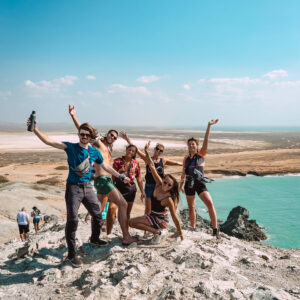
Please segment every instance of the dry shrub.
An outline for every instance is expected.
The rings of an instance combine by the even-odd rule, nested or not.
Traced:
[[[6,183],[10,181],[4,176],[0,175],[0,183]]]
[[[66,166],[59,166],[54,169],[58,170],[68,170],[68,167]]]
[[[61,180],[59,178],[55,177],[51,177],[49,178],[37,181],[36,183],[39,184],[43,184],[52,186],[54,185],[58,186],[61,182]]]
[[[31,188],[38,191],[47,191],[47,188],[36,185],[32,185]]]

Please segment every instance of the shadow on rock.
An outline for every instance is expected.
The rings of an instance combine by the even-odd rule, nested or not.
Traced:
[[[18,258],[7,260],[1,267],[2,270],[7,270],[11,273],[16,273],[12,275],[1,274],[0,281],[0,285],[5,286],[13,285],[15,284],[32,283],[34,278],[39,278],[46,270],[59,268],[61,265],[61,261],[63,257],[64,249],[56,249],[41,249],[41,251],[35,254],[31,257],[29,256],[25,258],[20,259],[16,259]]]

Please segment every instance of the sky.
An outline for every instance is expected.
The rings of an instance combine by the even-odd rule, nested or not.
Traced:
[[[205,126],[208,120],[218,118],[221,126],[300,126],[300,1],[257,0],[245,1],[235,0],[221,1],[137,0],[101,1],[53,0],[49,1],[31,0],[0,0],[0,122],[25,122],[32,110],[36,110],[38,122],[71,122],[68,112],[68,104],[75,105],[79,120],[101,125],[185,127]]]

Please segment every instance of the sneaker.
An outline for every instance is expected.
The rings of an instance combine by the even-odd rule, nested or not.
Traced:
[[[69,261],[72,265],[73,267],[77,268],[81,266],[82,264],[81,260],[80,259],[76,254],[73,258],[71,258],[67,257],[67,261]]]
[[[146,239],[151,237],[152,235],[153,237],[153,233],[149,232],[145,232],[143,236],[143,238],[145,238]]]
[[[97,240],[90,240],[90,243],[99,247],[104,246],[105,246],[109,243],[103,240],[99,239]]]
[[[162,235],[161,233],[159,234],[154,234],[153,238],[151,239],[150,244],[155,245],[159,244],[161,240]]]
[[[216,228],[214,229],[213,230],[213,236],[217,237],[216,238],[216,239],[220,239],[219,230],[220,229]]]

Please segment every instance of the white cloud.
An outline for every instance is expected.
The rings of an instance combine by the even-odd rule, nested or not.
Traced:
[[[0,100],[8,100],[11,95],[12,95],[11,91],[0,91]]]
[[[183,87],[185,90],[190,90],[191,88],[192,87],[188,84],[184,84]]]
[[[98,98],[102,97],[102,93],[98,91],[78,91],[77,93],[79,96],[88,97]]]
[[[275,82],[274,84],[275,86],[284,87],[300,87],[300,80],[298,81],[285,81]]]
[[[78,78],[78,77],[70,75],[66,75],[68,76],[65,76],[56,80],[56,78],[53,82],[54,84],[57,83],[63,85],[73,85],[74,83]]]
[[[224,84],[222,83],[229,84],[244,84],[255,83],[259,82],[259,79],[251,79],[248,77],[242,77],[240,78],[215,78],[209,79],[209,81],[215,83],[219,83]]]
[[[140,94],[149,96],[151,93],[146,87],[142,86],[133,87],[131,86],[127,86],[120,84],[112,84],[110,90],[108,90],[108,93],[112,94],[115,93],[136,94]]]
[[[161,77],[155,75],[152,75],[148,76],[142,76],[136,79],[139,82],[145,83],[149,83],[153,82],[158,81]]]
[[[96,76],[92,75],[87,75],[86,78],[88,80],[95,80],[96,78]]]
[[[201,83],[202,83],[206,81],[206,79],[200,79],[196,82]]]
[[[274,70],[265,74],[264,76],[263,74],[263,77],[267,77],[268,78],[271,80],[278,79],[276,78],[288,77],[288,72],[284,70],[280,69],[281,70]]]
[[[66,75],[66,76],[56,79],[54,79],[50,81],[43,80],[38,82],[34,82],[30,80],[26,80],[25,82],[25,86],[34,93],[34,96],[38,97],[45,94],[49,93],[53,94],[55,93],[59,93],[64,86],[72,86],[74,83],[78,78],[78,77],[70,75]]]

